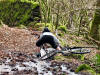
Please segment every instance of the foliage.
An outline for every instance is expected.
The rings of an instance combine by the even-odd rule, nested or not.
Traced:
[[[62,56],[55,56],[54,59],[59,60],[63,60],[66,59]]]
[[[87,72],[91,73],[93,75],[99,75],[93,70],[87,70]]]
[[[65,33],[66,33],[67,29],[66,31],[66,26],[62,25],[64,26],[59,26],[58,29],[59,30]]]
[[[52,32],[53,28],[52,26],[54,26],[50,23],[45,23],[47,24],[43,23],[37,23],[32,27],[35,28],[38,30],[42,30],[44,27],[48,27],[50,31],[51,30]]]
[[[35,16],[36,17],[39,17],[40,18],[39,8],[39,4],[35,2],[24,1],[24,2],[19,0],[11,1],[13,0],[10,0],[6,1],[1,1],[0,4],[0,11],[3,11],[1,12],[0,12],[0,16],[1,14],[0,18],[4,23],[10,26],[16,26],[22,24],[27,26],[30,22],[34,21]]]
[[[67,57],[69,58],[70,57],[71,58],[78,59],[82,61],[84,61],[85,57],[84,54],[71,54]]]
[[[91,37],[95,40],[100,41],[100,15],[100,10],[98,9],[95,10],[94,18],[92,22],[91,30],[90,33]],[[97,0],[97,2],[96,7],[99,8],[100,8],[100,0]],[[99,41],[99,43],[97,42],[96,42],[100,50],[100,43]]]
[[[96,54],[93,59],[93,61],[95,65],[95,66],[99,66],[100,64],[100,54]]]
[[[59,40],[62,46],[66,46],[66,41],[62,40],[64,39],[59,38]]]
[[[81,55],[81,60],[84,61],[85,56],[81,54],[80,57]]]
[[[89,25],[93,18],[93,10],[92,12],[90,8],[89,10],[88,4],[92,7],[93,7],[92,5],[95,0],[80,0],[78,1],[74,0],[68,1],[70,0],[38,0],[40,5],[41,10],[42,22],[47,23],[51,23],[56,27],[54,28],[58,28],[60,24],[61,25],[65,25],[67,27],[66,29],[71,31],[69,32],[74,32],[78,34],[79,35],[88,35],[84,33],[88,31],[89,31],[90,27],[89,29]],[[70,30],[71,29],[73,30]]]
[[[16,26],[21,29],[26,29],[26,26],[24,25],[18,25],[20,26]]]
[[[94,17],[94,19],[92,23],[91,30],[91,32],[90,33],[93,38],[97,40],[100,40],[99,34],[100,28],[100,20],[99,22],[100,18],[100,10],[96,10]],[[98,30],[97,31],[97,29],[98,29]]]
[[[64,33],[60,32],[59,31],[58,36],[63,37],[64,35]]]
[[[79,66],[78,67],[75,72],[78,72],[84,70],[90,70],[94,71],[90,66],[86,64],[83,64]]]
[[[0,19],[0,27],[2,27],[2,21]]]

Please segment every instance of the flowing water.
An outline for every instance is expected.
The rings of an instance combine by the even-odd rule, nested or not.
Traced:
[[[50,61],[42,61],[36,58],[32,59],[29,59],[28,57],[21,60],[20,61],[21,57],[20,59],[19,56],[21,54],[17,55],[19,57],[14,56],[16,57],[11,58],[7,58],[1,62],[0,63],[0,75],[63,75],[61,74],[70,75],[78,75],[76,74],[73,72],[71,72],[68,68],[67,70],[67,65],[63,63],[57,64],[59,63],[53,63]],[[25,56],[23,56],[23,57],[27,57]],[[22,54],[21,56],[22,58]]]
[[[13,75],[14,73],[14,72],[18,71],[22,71],[23,73],[23,69],[25,71],[29,70],[27,71],[31,70],[29,71],[34,71],[35,74],[40,75],[54,75],[54,73],[53,68],[58,69],[60,68],[59,73],[60,74],[66,73],[65,74],[67,73],[69,75],[78,75],[73,72],[69,72],[71,71],[67,69],[66,65],[62,64],[59,66],[51,66],[51,63],[46,61],[41,61],[37,59],[35,59],[35,62],[30,61],[26,62],[16,62],[16,65],[12,67],[12,66],[9,65],[10,59],[8,60],[5,61],[7,62],[0,64],[0,74],[7,73],[10,75],[11,73]],[[57,72],[59,71],[54,71]],[[49,71],[48,69],[49,67]]]

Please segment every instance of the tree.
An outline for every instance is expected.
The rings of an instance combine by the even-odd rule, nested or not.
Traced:
[[[100,46],[100,9],[96,9],[95,12],[94,17],[91,28],[90,34],[93,39],[97,41],[99,41],[97,43],[99,48]],[[97,0],[96,7],[99,8],[100,8],[100,0]]]

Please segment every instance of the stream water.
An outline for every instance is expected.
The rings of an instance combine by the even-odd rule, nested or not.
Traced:
[[[35,54],[31,55],[29,55],[24,53],[18,52],[9,52],[7,57],[5,57],[2,59],[0,59],[0,75],[60,75],[64,74],[65,75],[77,75],[79,74],[74,74],[76,73],[70,71],[70,69],[68,69],[68,64],[64,63],[60,62],[62,63],[53,62],[49,60],[49,61],[46,60],[42,61],[37,58],[36,59],[33,55]]]
[[[33,61],[30,61],[26,62],[28,61],[24,62],[17,62],[15,63],[17,64],[13,65],[10,64],[11,60],[12,59],[7,59],[4,63],[0,63],[0,74],[2,74],[15,75],[15,74],[18,75],[22,74],[25,75],[23,74],[37,75],[55,75],[55,74],[59,75],[63,74],[72,75],[78,75],[73,72],[70,72],[70,70],[68,70],[65,64],[58,65],[54,66],[49,62],[45,61],[41,61],[37,59],[33,59],[36,61],[31,62]]]

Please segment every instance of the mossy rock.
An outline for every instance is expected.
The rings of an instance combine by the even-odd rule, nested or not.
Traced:
[[[89,65],[85,64],[83,64],[79,66],[78,67],[75,72],[77,73],[84,70],[90,70],[94,71],[93,68],[92,69]]]
[[[91,70],[84,70],[78,73],[80,75],[98,75],[95,71]]]
[[[0,19],[6,24],[10,26],[16,26],[22,24],[27,26],[30,22],[34,22],[36,20],[35,17],[36,17],[40,18],[37,20],[40,21],[41,15],[40,17],[39,4],[40,3],[31,1],[27,1],[23,0],[25,1],[19,0],[6,0],[4,1],[0,1]]]

